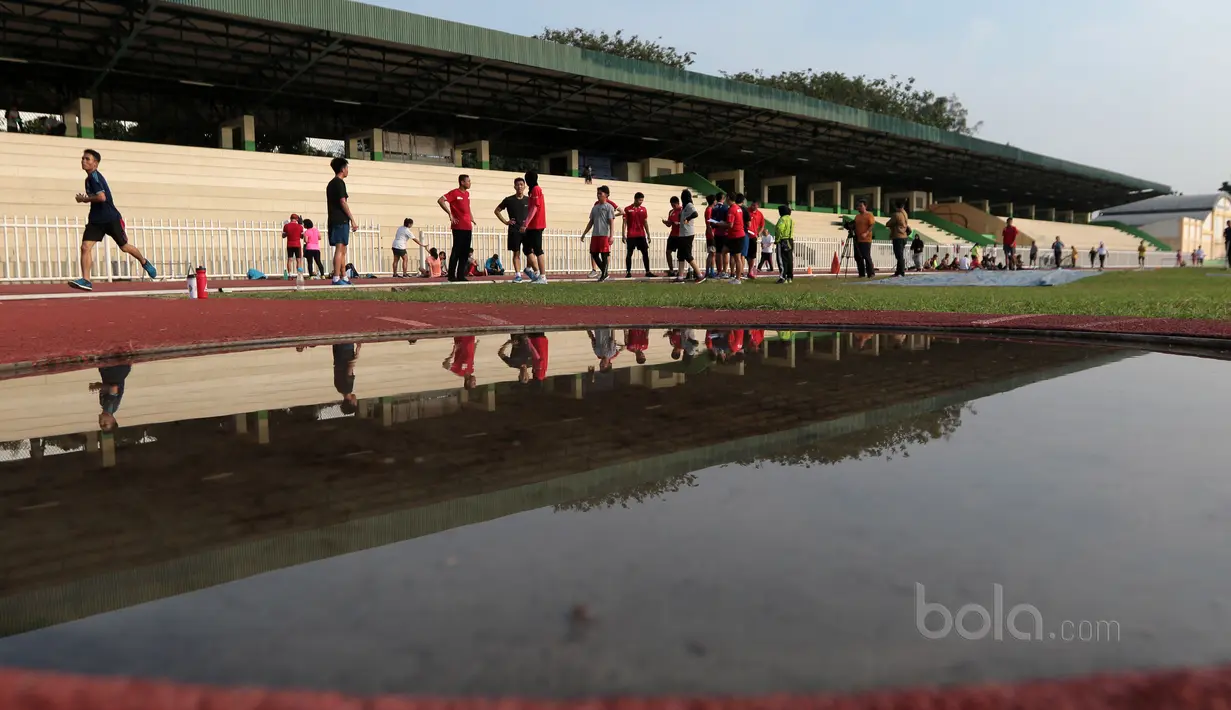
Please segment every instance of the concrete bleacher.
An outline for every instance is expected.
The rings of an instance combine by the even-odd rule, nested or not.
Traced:
[[[324,187],[332,176],[328,158],[153,144],[0,133],[0,159],[11,167],[0,179],[0,214],[57,218],[84,217],[88,210],[72,199],[81,190],[84,176],[78,164],[82,149],[92,147],[103,155],[100,169],[109,181],[118,206],[127,219],[183,219],[282,222],[293,212],[321,222],[325,215]],[[352,161],[348,185],[351,207],[359,219],[377,222],[388,239],[406,216],[414,217],[417,227],[449,224],[435,200],[456,185],[457,176],[464,171],[472,177],[471,200],[477,228],[503,228],[492,212],[497,204],[512,191],[512,181],[520,173],[389,162]],[[638,190],[646,195],[652,233],[666,235],[660,220],[668,214],[670,197],[680,194],[681,187],[597,179],[592,186],[578,178],[542,175],[540,181],[545,194],[549,229],[582,231],[599,184],[609,185],[615,203],[628,206]],[[842,236],[834,215],[796,213],[797,232],[806,237]],[[770,223],[777,220],[776,210],[762,210]],[[704,210],[704,195],[694,196],[699,210]]]
[[[1108,250],[1117,251],[1136,251],[1141,240],[1132,235],[1114,228],[1105,226],[1015,218],[1014,223],[1020,231],[1028,235],[1038,242],[1041,249],[1049,246],[1058,235],[1066,247],[1076,246],[1079,250],[1085,252],[1103,242]],[[1155,246],[1147,242],[1146,246],[1149,251],[1156,251]]]

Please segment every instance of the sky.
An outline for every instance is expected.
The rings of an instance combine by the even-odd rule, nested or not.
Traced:
[[[918,0],[870,0],[855,6],[823,0],[778,0],[761,6],[736,0],[707,0],[697,3],[666,3],[656,0],[622,0],[606,6],[574,1],[546,0],[517,4],[499,0],[468,0],[459,4],[422,0],[365,0],[370,3],[524,35],[534,34],[546,27],[573,27],[641,35],[697,54],[692,70],[710,74],[759,68],[767,73],[796,69],[832,70],[875,77],[915,77],[919,88],[958,96],[969,111],[971,122],[984,122],[977,137],[1170,185],[1187,194],[1214,192],[1223,180],[1231,180],[1231,62],[1225,31],[1230,16],[1226,3],[1204,0],[1039,0],[1027,5],[1000,0],[925,2]],[[738,45],[729,41],[736,21],[748,29]],[[766,14],[747,16],[747,7],[765,7]],[[671,7],[687,8],[686,15],[671,15]]]

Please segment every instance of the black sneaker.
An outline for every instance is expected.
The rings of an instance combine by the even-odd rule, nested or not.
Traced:
[[[647,278],[656,278],[657,276],[655,273],[651,272],[647,272],[646,275]],[[669,277],[672,274],[668,274]]]

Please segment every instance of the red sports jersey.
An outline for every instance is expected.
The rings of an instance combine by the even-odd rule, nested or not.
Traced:
[[[754,236],[759,236],[761,229],[764,225],[765,220],[763,215],[759,209],[755,210],[751,210],[749,230]]]
[[[444,196],[448,203],[452,220],[452,228],[460,230],[473,230],[473,223],[471,213],[469,192],[456,187]]]
[[[538,230],[546,228],[545,203],[543,193],[540,186],[536,185],[529,191],[529,196],[528,209],[536,212],[527,225],[527,229]]]
[[[734,331],[730,331],[727,335],[729,349],[732,354],[738,353],[743,350],[745,330],[736,330]]]
[[[302,246],[302,237],[304,233],[304,227],[297,222],[288,222],[284,227],[284,234],[286,235],[287,247],[296,248]]]
[[[473,374],[476,345],[476,336],[470,336],[454,337],[454,345],[457,350],[450,368],[451,372],[460,376],[465,376]]]
[[[629,238],[643,238],[647,236],[648,210],[644,205],[638,207],[634,204],[624,209],[624,217],[626,229],[626,236]]]
[[[680,228],[680,216],[683,208],[673,208],[670,213],[667,220],[670,224],[670,228],[669,237],[678,237]]]
[[[649,345],[649,331],[644,329],[631,329],[626,332],[625,345],[627,350],[635,352],[639,351],[643,352],[647,350]]]
[[[728,228],[727,232],[729,236],[735,239],[745,236],[745,228],[742,208],[737,205],[732,205],[728,213],[727,224]]]
[[[704,214],[704,218],[706,223],[705,234],[707,240],[712,240],[714,233],[713,226],[709,222],[712,217],[713,207],[711,205],[706,207]]]

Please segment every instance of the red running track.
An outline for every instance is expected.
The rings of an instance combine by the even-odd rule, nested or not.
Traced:
[[[1225,710],[1231,706],[1231,667],[1216,669],[1090,677],[1064,681],[1033,682],[1014,686],[981,686],[959,689],[925,689],[881,692],[844,698],[828,696],[774,696],[747,698],[676,698],[632,699],[612,698],[572,701],[547,701],[502,699],[355,698],[333,693],[210,688],[126,679],[98,679],[17,671],[0,671],[0,710],[543,710],[1030,710]]]
[[[720,311],[698,309],[500,305],[453,305],[344,300],[324,301],[221,299],[157,299],[119,296],[105,298],[55,299],[0,302],[0,320],[6,327],[0,342],[0,371],[84,363],[110,357],[171,356],[202,348],[236,348],[278,346],[301,340],[329,341],[375,339],[467,329],[561,329],[600,326],[629,327],[761,325],[767,327],[904,328],[950,328],[967,334],[1012,335],[1096,334],[1105,337],[1166,337],[1171,344],[1231,349],[1231,321],[1042,315],[1003,316],[970,314],[879,311]]]

